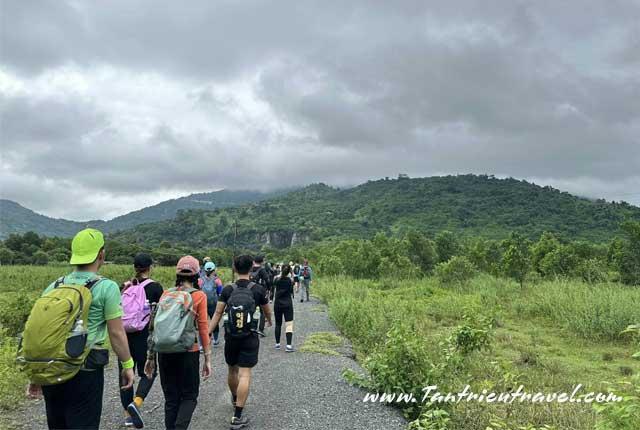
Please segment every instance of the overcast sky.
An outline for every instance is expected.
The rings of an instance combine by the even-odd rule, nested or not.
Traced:
[[[0,97],[2,158],[0,195],[47,215],[73,219],[108,218],[176,196],[224,188],[268,189],[321,181],[339,186],[402,173],[414,176],[465,173],[484,173],[522,178],[578,194],[640,204],[640,1],[599,0],[465,1],[230,1],[170,2],[144,1],[1,1]]]

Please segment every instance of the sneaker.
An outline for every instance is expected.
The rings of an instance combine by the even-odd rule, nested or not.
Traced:
[[[302,299],[301,298],[300,303],[303,303],[305,301]]]
[[[291,353],[289,352],[294,352],[294,350],[292,346],[287,344],[285,348],[286,352]]]
[[[266,338],[266,334],[262,331],[258,331],[259,336],[264,338],[265,336]]]
[[[130,415],[132,422],[133,426],[138,429],[140,429],[144,427],[144,423],[140,412],[138,408],[135,403],[131,402],[133,403],[128,404],[127,411]]]
[[[234,417],[231,418],[231,421],[230,430],[238,430],[244,428],[248,426],[249,422],[248,418],[246,416],[244,417],[238,418],[234,416]]]
[[[220,342],[219,339],[215,339],[213,343],[213,346],[218,346]]]
[[[281,349],[281,345],[280,343],[276,343],[275,345],[275,349],[277,349],[277,350]]]
[[[124,426],[127,427],[133,427],[133,421],[131,417],[129,416],[127,416],[124,421]]]

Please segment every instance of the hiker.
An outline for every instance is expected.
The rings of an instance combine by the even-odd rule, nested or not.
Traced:
[[[228,366],[228,383],[234,408],[234,414],[231,420],[231,430],[241,429],[248,425],[248,418],[241,416],[248,396],[251,379],[251,369],[257,364],[260,344],[256,329],[256,319],[254,315],[257,308],[264,316],[269,327],[273,324],[264,287],[250,280],[250,273],[253,263],[252,257],[248,255],[242,255],[234,259],[234,268],[239,279],[233,284],[226,286],[220,295],[215,313],[210,325],[210,332],[220,322],[224,313],[225,341],[225,360]]]
[[[216,268],[215,263],[208,261],[204,266],[204,271],[203,269],[204,276],[200,276],[199,283],[200,289],[204,292],[207,297],[207,313],[209,318],[212,318],[216,308],[218,297],[222,290],[223,286],[222,282],[215,272]],[[213,329],[213,346],[219,346],[219,325]]]
[[[307,302],[309,301],[310,289],[310,285],[312,281],[312,271],[307,259],[305,259],[299,273],[300,287],[300,296],[301,298],[300,303],[304,302],[305,294]]]
[[[103,347],[108,332],[111,346],[122,366],[121,379],[121,390],[130,390],[134,381],[134,361],[130,354],[126,335],[121,318],[123,314],[119,287],[114,281],[96,275],[105,261],[104,238],[100,230],[86,229],[77,233],[72,241],[70,264],[76,267],[74,271],[50,284],[36,301],[26,323],[17,361],[29,377],[28,395],[32,397],[44,396],[48,428],[53,429],[98,429],[100,424],[104,386],[104,368],[109,362],[109,350]]]
[[[156,351],[161,384],[165,398],[165,429],[187,429],[197,404],[200,382],[200,356],[198,339],[200,339],[204,353],[204,363],[201,376],[206,380],[211,374],[211,353],[207,311],[207,299],[205,294],[197,288],[200,268],[198,260],[191,256],[183,256],[176,265],[176,278],[175,287],[164,292],[153,316],[147,361],[145,367],[146,377],[151,377],[156,368]]]
[[[297,263],[293,264],[292,263],[293,271],[292,269],[293,275],[294,287],[295,293],[298,293],[300,288],[300,277],[299,275],[301,266]]]
[[[263,266],[264,260],[264,256],[255,256],[250,273],[250,280],[255,283],[263,287],[264,292],[268,302],[270,298],[272,287],[271,279],[265,268]],[[264,313],[261,313],[258,329],[258,333],[261,337],[265,337],[264,331],[265,323],[265,317]]]
[[[140,253],[135,256],[133,264],[136,273],[134,278],[124,283],[122,290],[122,305],[124,314],[122,318],[128,341],[129,349],[135,364],[134,368],[140,379],[134,398],[134,389],[121,390],[120,394],[121,402],[125,412],[125,427],[134,426],[141,429],[143,423],[140,412],[142,405],[150,390],[155,379],[155,373],[149,378],[143,373],[147,354],[147,345],[149,333],[149,325],[151,310],[159,301],[164,291],[162,285],[150,278],[151,269],[153,262],[151,256],[144,253]],[[122,371],[121,364],[118,371]]]
[[[275,328],[275,348],[280,350],[281,346],[280,341],[281,337],[282,319],[285,321],[286,352],[295,352],[292,345],[293,327],[293,317],[294,313],[292,300],[294,296],[293,286],[293,282],[291,278],[291,266],[287,264],[283,266],[281,276],[276,279],[274,286],[275,293],[274,304]]]
[[[206,255],[203,259],[202,265],[200,270],[199,273],[200,278],[203,278],[205,275],[204,271],[204,267],[206,264],[207,263],[212,261],[211,257],[207,256]]]

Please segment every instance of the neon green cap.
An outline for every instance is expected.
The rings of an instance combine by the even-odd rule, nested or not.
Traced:
[[[99,252],[104,246],[104,238],[102,233],[96,229],[88,228],[77,233],[74,237],[71,244],[71,249],[72,255],[70,261],[70,265],[80,265],[89,264],[95,261]]]

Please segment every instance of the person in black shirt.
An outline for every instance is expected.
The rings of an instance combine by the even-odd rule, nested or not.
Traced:
[[[265,295],[268,302],[271,296],[272,286],[271,276],[263,266],[264,260],[264,256],[255,256],[249,275],[250,280],[263,287]],[[265,337],[264,331],[265,323],[265,317],[264,313],[261,313],[259,322],[258,333],[261,337]]]
[[[156,373],[150,379],[145,375],[144,366],[146,361],[147,347],[147,342],[149,334],[149,324],[147,324],[142,331],[127,333],[128,344],[140,381],[134,395],[134,391],[133,387],[127,390],[120,390],[121,403],[125,411],[125,425],[128,426],[136,425],[137,428],[142,419],[140,413],[140,409],[152,386],[156,376]],[[134,261],[135,277],[129,282],[133,285],[144,284],[145,296],[150,306],[158,303],[164,291],[162,286],[157,282],[150,279],[150,275],[152,264],[152,259],[148,254],[140,253],[135,256]],[[119,362],[118,370],[120,375],[122,370]]]
[[[251,370],[257,363],[260,343],[257,335],[254,331],[246,337],[240,338],[232,338],[227,332],[227,326],[225,323],[225,360],[228,366],[228,383],[232,397],[232,402],[236,410],[231,421],[231,429],[239,429],[245,427],[248,423],[248,418],[241,416],[249,393],[251,378]],[[242,255],[234,259],[234,267],[239,279],[235,283],[236,288],[251,288],[255,305],[260,307],[261,313],[270,327],[272,325],[272,321],[268,298],[263,287],[250,281],[250,272],[253,262],[252,256]],[[227,285],[219,296],[217,307],[209,327],[210,334],[218,324],[224,315],[229,299],[234,291],[234,285]]]
[[[280,345],[282,322],[283,318],[285,322],[286,352],[293,352],[292,342],[293,330],[293,320],[294,312],[292,299],[294,295],[293,287],[293,282],[291,278],[291,266],[285,264],[282,269],[281,277],[277,278],[274,285],[275,293],[274,304],[275,326],[275,339],[276,341],[275,348],[280,350]]]

